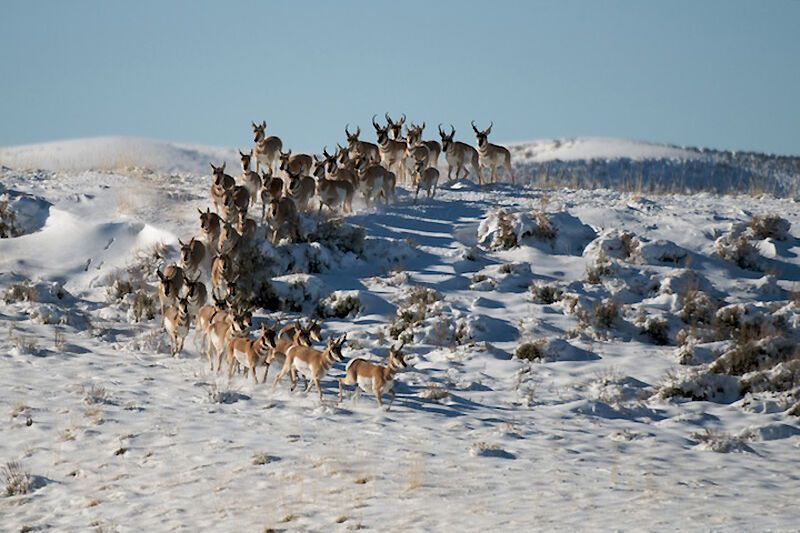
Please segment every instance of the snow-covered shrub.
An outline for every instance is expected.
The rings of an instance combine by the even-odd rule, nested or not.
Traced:
[[[16,215],[9,205],[8,199],[0,198],[0,238],[10,238],[19,236],[21,234],[16,225]]]
[[[586,282],[592,284],[599,284],[602,282],[602,278],[608,276],[613,272],[611,260],[605,254],[602,249],[597,254],[593,263],[586,265]]]
[[[749,446],[746,443],[753,440],[754,436],[751,432],[746,431],[739,435],[734,435],[720,431],[706,428],[703,432],[695,432],[691,436],[694,440],[698,442],[701,449],[722,453],[751,451]]]
[[[442,296],[435,290],[422,286],[413,286],[408,289],[401,305],[398,305],[395,318],[389,327],[389,334],[392,339],[413,339],[414,329],[429,317],[434,310],[434,306],[442,300]],[[443,324],[437,327],[442,328]]]
[[[358,291],[334,291],[326,297],[321,299],[317,304],[316,314],[322,318],[344,318],[357,315],[361,308],[361,303]]]
[[[681,295],[682,304],[677,316],[684,322],[693,326],[711,324],[719,305],[706,293],[693,288],[689,288]]]
[[[770,238],[782,241],[786,240],[789,236],[789,232],[792,224],[787,220],[777,215],[754,215],[747,225],[749,231],[756,239],[765,239]]]
[[[591,313],[588,317],[579,317],[583,321],[596,328],[601,329],[609,329],[619,317],[620,308],[617,301],[611,298],[607,298],[595,304]]]
[[[800,394],[800,352],[796,351],[792,358],[786,361],[781,362],[771,368],[756,371],[749,373],[742,377],[741,382],[742,393],[775,392],[779,392],[796,391]]]
[[[665,240],[648,241],[642,240],[641,242],[637,242],[635,248],[631,253],[636,263],[645,264],[661,264],[684,265],[689,255],[688,251],[671,241]]]
[[[486,218],[481,221],[478,230],[478,241],[492,249],[499,250],[506,250],[516,247],[525,237],[532,237],[541,241],[552,242],[556,237],[558,232],[557,228],[544,212],[539,211],[528,213],[519,212],[510,213],[503,209],[492,209],[488,213]]]
[[[3,295],[3,301],[8,304],[22,301],[29,302],[35,302],[39,300],[39,296],[37,288],[33,285],[32,285],[30,280],[26,279],[19,282],[11,284],[6,290]]]
[[[662,317],[650,316],[640,322],[641,333],[649,337],[655,344],[662,345],[669,344],[669,324],[667,320]]]
[[[677,397],[686,398],[697,401],[711,401],[719,403],[729,403],[739,398],[740,392],[738,381],[735,377],[722,374],[709,373],[704,369],[692,367],[675,373],[669,373],[663,383],[658,387],[656,395],[662,398],[673,398]]]
[[[756,271],[763,271],[763,259],[756,248],[751,244],[744,232],[732,232],[719,237],[715,242],[715,249],[718,256],[724,260],[734,263],[742,269]]]
[[[555,285],[538,282],[534,282],[530,286],[531,297],[535,303],[545,304],[549,305],[561,300],[563,295],[563,291]]]
[[[316,227],[314,232],[308,235],[309,242],[317,242],[329,248],[343,252],[350,252],[360,256],[364,251],[365,232],[362,227],[352,225],[341,219],[333,219],[320,222]]]
[[[638,246],[639,242],[635,235],[631,232],[615,229],[603,230],[591,243],[586,246],[583,252],[584,257],[598,257],[602,254],[605,257],[611,257],[623,260],[629,259],[633,254]]]
[[[709,365],[709,370],[716,373],[740,376],[749,372],[773,367],[778,363],[800,355],[795,341],[779,335],[773,335],[764,338],[735,341],[732,346]]]
[[[546,339],[540,339],[530,342],[526,342],[519,345],[514,352],[514,356],[518,359],[530,361],[541,361],[546,359],[545,348],[547,342]]]
[[[291,275],[277,277],[272,280],[271,285],[281,310],[297,312],[312,310],[317,306],[318,301],[322,298],[325,288],[324,284],[318,277],[307,274],[289,274]]]
[[[133,293],[126,295],[124,301],[128,306],[127,318],[131,322],[138,323],[144,320],[148,321],[154,319],[158,309],[157,300],[144,286],[136,289]]]

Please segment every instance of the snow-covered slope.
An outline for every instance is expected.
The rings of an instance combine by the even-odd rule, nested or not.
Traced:
[[[794,200],[754,196],[672,195],[500,185],[481,188],[468,181],[443,185],[436,198],[415,203],[404,189],[397,204],[367,208],[358,198],[355,213],[338,223],[306,215],[301,229],[306,242],[269,245],[259,229],[260,277],[272,287],[255,313],[254,326],[323,313],[323,337],[349,333],[344,355],[382,361],[397,336],[404,338],[409,367],[397,377],[397,398],[391,410],[378,409],[371,395],[336,402],[344,362],[322,379],[323,403],[312,393],[211,372],[193,330],[180,357],[171,358],[158,316],[135,321],[135,298],[121,282],[141,283],[141,296],[154,294],[154,268],[176,256],[174,242],[198,234],[198,209],[208,206],[207,161],[198,160],[198,173],[90,171],[3,171],[0,201],[17,210],[15,238],[0,239],[0,412],[0,467],[13,460],[32,476],[29,494],[0,497],[0,530],[93,530],[346,531],[364,528],[380,531],[681,530],[790,530],[796,527],[796,460],[800,439],[800,353],[796,352],[800,319],[796,287],[800,279],[800,214]],[[754,215],[779,215],[785,222],[756,225]],[[159,161],[161,148],[141,161]]]
[[[589,160],[629,159],[639,161],[649,159],[693,159],[699,157],[699,152],[695,150],[653,143],[612,138],[594,137],[585,138],[551,139],[512,143],[509,147],[520,158],[530,162],[544,162],[556,160],[568,161]]]
[[[134,167],[145,168],[167,172],[180,172],[207,173],[209,170],[208,161],[225,162],[238,168],[238,156],[234,149],[218,147],[186,145],[133,137],[99,137],[94,138],[66,140],[37,144],[0,148],[0,165],[17,169],[41,169],[53,171],[110,170]]]

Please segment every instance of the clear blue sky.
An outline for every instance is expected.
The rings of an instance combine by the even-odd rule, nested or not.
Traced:
[[[472,141],[468,121],[495,122],[493,136],[498,142],[560,136],[610,136],[692,145],[800,155],[800,2],[789,0],[755,1],[508,1],[282,2],[128,1],[17,1],[0,4],[0,146],[88,136],[131,135],[195,143],[246,147],[251,142],[250,121],[266,119],[270,130],[296,149],[317,150],[342,138],[344,123],[360,124],[372,139],[371,114],[403,111],[412,119],[456,124],[459,138]]]

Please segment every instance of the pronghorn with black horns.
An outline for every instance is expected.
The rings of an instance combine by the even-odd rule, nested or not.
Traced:
[[[347,364],[345,369],[346,377],[339,379],[339,403],[343,398],[343,390],[346,385],[357,385],[353,395],[353,400],[359,396],[362,390],[367,393],[371,392],[374,394],[379,407],[383,405],[381,395],[388,393],[391,398],[388,408],[390,408],[395,398],[394,385],[394,376],[402,368],[406,368],[407,364],[401,351],[405,343],[404,341],[399,347],[390,348],[386,367],[360,358],[352,359]]]
[[[167,307],[175,304],[179,297],[185,281],[184,270],[180,267],[174,264],[170,264],[165,267],[163,271],[159,268],[156,271],[159,281],[159,298],[162,316],[162,324],[164,313]]]
[[[334,363],[343,361],[342,348],[346,340],[346,333],[337,338],[329,337],[325,350],[320,351],[313,348],[299,345],[293,345],[287,351],[283,367],[273,383],[273,389],[284,375],[289,371],[292,384],[292,391],[296,386],[298,372],[310,381],[304,391],[309,392],[312,385],[316,386],[321,404],[322,402],[322,393],[319,381],[327,373]]]
[[[387,112],[385,114],[385,118],[387,122],[387,126],[393,140],[403,141],[402,133],[402,129],[404,124],[405,124],[406,118],[405,114],[401,114],[401,118],[396,122],[391,119]],[[373,120],[374,123],[374,117]]]
[[[452,180],[451,174],[454,167],[456,171],[455,180],[460,179],[460,174],[463,169],[465,177],[469,175],[469,170],[465,168],[468,164],[472,166],[473,170],[477,176],[479,184],[482,184],[482,175],[478,151],[473,147],[465,143],[458,141],[454,141],[455,129],[451,124],[451,132],[447,134],[439,123],[439,132],[442,142],[442,150],[445,154],[445,158],[448,164],[448,183]]]
[[[227,345],[228,381],[232,378],[234,367],[243,366],[245,370],[245,380],[251,371],[254,383],[258,383],[256,372],[258,366],[265,366],[265,370],[262,383],[266,380],[269,367],[269,355],[276,345],[276,334],[274,330],[266,327],[266,323],[262,323],[258,336],[254,340],[246,336],[231,338]]]
[[[405,161],[407,146],[405,140],[397,140],[389,138],[389,126],[384,127],[377,123],[374,115],[372,121],[377,136],[377,140],[383,165],[389,170],[394,171],[398,179],[404,181],[406,176],[405,169]]]
[[[251,152],[256,161],[256,172],[260,171],[260,164],[263,164],[271,170],[276,170],[276,168],[283,145],[281,139],[276,136],[266,136],[266,122],[264,121],[260,124],[251,123],[254,135],[254,141],[255,145]]]
[[[311,171],[313,163],[313,159],[312,156],[304,153],[294,154],[293,155],[291,150],[285,153],[280,152],[280,170],[285,172],[286,176],[299,175],[309,175]]]
[[[340,206],[346,213],[352,212],[352,202],[355,191],[352,181],[344,179],[329,179],[326,175],[326,167],[329,160],[335,158],[328,153],[325,148],[324,152],[326,159],[320,160],[315,157],[314,176],[316,180],[316,193],[319,198],[320,206],[319,204],[318,215],[321,213],[323,206],[327,206],[332,212],[336,211]]]
[[[186,275],[185,284],[186,290],[185,297],[189,304],[190,314],[194,317],[204,305],[205,307],[208,297],[208,293],[205,284],[200,281],[200,274],[198,273],[193,279],[187,276]]]
[[[369,142],[359,140],[359,138],[361,131],[359,126],[354,133],[349,133],[349,123],[345,127],[348,150],[350,158],[354,159],[358,156],[366,158],[377,165],[381,160],[381,156],[379,148],[377,145]]]
[[[187,275],[192,276],[199,273],[207,256],[206,245],[199,239],[192,237],[190,241],[185,243],[179,239],[178,242],[180,246],[180,265]]]
[[[505,147],[488,142],[488,136],[491,132],[493,121],[487,129],[482,131],[477,128],[474,121],[471,122],[476,137],[477,147],[477,151],[480,157],[479,162],[481,166],[487,166],[490,170],[490,178],[491,182],[496,182],[496,172],[499,165],[504,165],[513,185],[516,182],[512,171],[510,151]]]
[[[428,150],[425,165],[427,167],[438,167],[438,159],[442,149],[441,145],[438,141],[432,140],[426,141],[422,140],[422,134],[426,126],[425,121],[420,125],[410,124],[407,128],[407,145],[410,147],[419,143],[425,146]]]

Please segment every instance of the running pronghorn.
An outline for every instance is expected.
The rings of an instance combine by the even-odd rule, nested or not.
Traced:
[[[390,193],[394,198],[394,173],[385,169],[381,164],[372,164],[369,159],[358,156],[355,161],[355,168],[358,175],[359,189],[363,196],[368,207],[380,196],[384,196],[384,201],[388,204]]]
[[[488,136],[491,132],[493,123],[485,130],[481,131],[476,127],[474,121],[472,121],[472,127],[476,136],[477,150],[480,157],[480,165],[489,167],[491,173],[490,178],[491,182],[496,182],[496,171],[498,166],[502,164],[509,175],[512,185],[515,181],[511,164],[511,156],[509,150],[502,146],[494,144],[488,142]]]
[[[401,368],[405,368],[407,364],[401,351],[405,343],[404,341],[398,348],[392,347],[389,352],[387,366],[382,366],[360,358],[353,359],[348,362],[345,369],[346,377],[339,379],[339,403],[343,397],[343,390],[345,385],[357,385],[352,397],[354,400],[360,395],[361,391],[374,393],[377,402],[379,407],[383,405],[381,396],[386,393],[390,394],[391,398],[388,409],[392,404],[395,397],[394,388],[394,376]]]
[[[189,303],[186,298],[179,298],[176,305],[168,306],[163,312],[163,323],[166,330],[170,337],[171,341],[172,356],[177,357],[183,348],[184,340],[188,332],[191,319],[190,314]]]
[[[285,172],[286,176],[299,175],[306,175],[310,174],[312,168],[313,162],[312,156],[307,154],[302,153],[293,155],[291,149],[286,153],[280,152],[280,170]]]
[[[273,364],[277,359],[277,363],[283,366],[285,362],[287,352],[291,347],[296,345],[308,347],[312,346],[312,340],[321,341],[320,331],[321,327],[318,323],[314,322],[309,327],[303,327],[299,322],[282,327],[278,333],[276,339],[276,345],[269,357],[268,364]]]
[[[228,381],[232,378],[235,366],[244,366],[246,380],[248,373],[252,372],[254,383],[258,383],[256,372],[257,366],[265,366],[265,370],[262,383],[266,380],[268,372],[270,351],[276,347],[276,334],[274,330],[266,327],[266,323],[262,323],[258,336],[254,340],[246,336],[231,338],[227,345]]]
[[[282,142],[280,138],[275,136],[266,136],[265,132],[266,128],[266,122],[262,120],[262,123],[258,125],[253,122],[251,124],[253,129],[255,146],[252,150],[252,154],[256,161],[256,172],[258,172],[262,163],[271,171],[275,170],[276,164],[279,160],[280,153],[282,149]]]
[[[214,257],[211,266],[212,293],[218,295],[228,293],[228,286],[235,277],[235,266],[230,255],[224,253],[220,253]]]
[[[295,201],[298,211],[307,211],[309,202],[315,194],[316,184],[314,178],[308,175],[297,175],[289,173],[289,182],[286,194]]]
[[[452,170],[455,168],[456,172],[455,180],[460,179],[460,174],[463,169],[465,177],[469,175],[469,170],[465,168],[467,164],[471,165],[478,178],[479,184],[482,184],[482,174],[479,159],[478,151],[473,147],[465,143],[453,140],[455,133],[455,128],[451,125],[451,131],[449,134],[444,132],[440,123],[439,126],[439,133],[442,140],[442,150],[445,154],[445,158],[448,164],[448,182],[452,180],[451,175]]]
[[[207,290],[205,284],[199,281],[200,277],[199,273],[192,279],[187,276],[185,280],[186,292],[185,298],[186,298],[189,304],[189,308],[191,316],[195,316],[204,305],[205,307],[208,296]]]
[[[212,293],[213,305],[207,304],[201,307],[197,312],[195,325],[196,337],[200,342],[203,351],[208,357],[207,335],[211,325],[218,321],[225,321],[228,317],[228,302],[223,298],[219,298]],[[213,359],[209,356],[210,370],[214,371]]]
[[[334,363],[343,361],[342,348],[346,340],[346,333],[337,338],[329,337],[325,351],[320,351],[307,346],[293,345],[288,349],[283,367],[273,383],[273,389],[288,371],[292,382],[292,391],[296,386],[298,372],[309,380],[304,392],[309,392],[312,385],[316,385],[320,400],[322,404],[322,394],[319,381],[329,370]]]
[[[297,208],[293,199],[287,196],[277,200],[273,199],[270,203],[267,210],[266,217],[268,225],[266,237],[270,237],[269,232],[271,228],[271,243],[277,244],[279,235],[283,231],[284,235],[294,243],[299,237],[299,225]]]
[[[199,275],[203,263],[207,256],[205,243],[193,236],[187,244],[179,239],[178,242],[180,246],[180,265],[187,276]]]
[[[316,180],[316,193],[319,198],[320,203],[318,213],[321,213],[323,206],[327,206],[333,213],[341,206],[346,213],[352,212],[352,202],[355,190],[353,184],[349,181],[333,179],[328,179],[325,174],[326,160],[315,160],[314,176]]]
[[[350,158],[347,150],[337,145],[338,151],[333,155],[329,154],[325,146],[323,150],[323,155],[325,158],[325,169],[330,180],[339,181],[345,181],[350,183],[355,187],[357,186],[358,178],[353,168],[353,164]],[[341,164],[339,155],[342,159]]]
[[[247,212],[238,212],[238,220],[236,226],[236,230],[246,241],[251,240],[256,236],[258,225],[254,219],[247,217]]]
[[[317,342],[321,341],[321,323],[315,320],[313,320],[305,326],[299,321],[293,322],[285,326],[278,331],[278,339],[293,339],[298,332],[303,332],[312,340]]]
[[[252,315],[249,311],[234,311],[232,310],[221,319],[213,321],[209,324],[206,334],[207,341],[206,354],[211,364],[213,371],[213,359],[216,354],[217,360],[217,373],[221,370],[222,362],[225,351],[228,344],[232,338],[245,336],[249,328]]]
[[[226,202],[227,193],[235,186],[235,181],[233,177],[225,173],[225,161],[221,166],[217,167],[210,163],[213,172],[212,183],[210,190],[210,197],[216,211],[221,214]]]
[[[220,216],[208,209],[204,212],[199,209],[202,235],[205,239],[209,257],[218,251],[218,242],[221,229],[222,220]]]
[[[345,126],[345,130],[347,141],[347,151],[350,158],[354,159],[358,156],[368,159],[371,162],[376,164],[381,161],[381,157],[379,147],[375,144],[368,142],[359,140],[359,136],[361,132],[360,127],[357,126],[357,130],[353,133],[349,133],[349,124]]]
[[[432,198],[436,193],[439,177],[439,172],[437,168],[433,167],[424,168],[424,160],[417,160],[416,171],[415,177],[416,185],[414,200],[415,204],[417,201],[419,192],[421,188],[425,190],[427,198]]]
[[[175,304],[180,295],[181,290],[184,284],[185,278],[183,270],[178,265],[170,264],[165,267],[163,272],[159,269],[155,270],[159,279],[159,299],[161,310],[163,324],[163,316],[166,308]]]
[[[219,254],[225,254],[230,255],[233,259],[237,258],[241,248],[242,240],[242,236],[237,230],[235,226],[227,222],[224,222],[220,234],[217,247]]]
[[[258,199],[258,194],[262,185],[262,180],[259,174],[251,169],[251,162],[252,156],[250,152],[246,154],[240,151],[239,151],[242,167],[242,172],[241,179],[243,184],[247,189],[250,195],[250,201],[251,205],[255,205]]]
[[[284,185],[284,180],[279,177],[273,177],[271,170],[263,173],[263,183],[260,195],[262,203],[262,214],[261,219],[262,223],[266,221],[266,210],[271,200],[279,199],[283,197]]]

